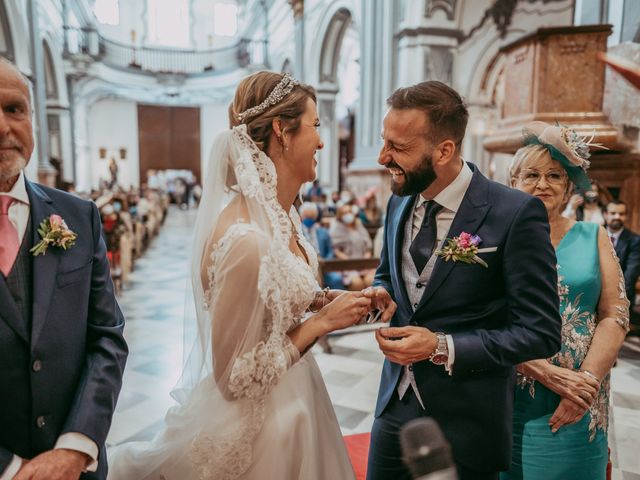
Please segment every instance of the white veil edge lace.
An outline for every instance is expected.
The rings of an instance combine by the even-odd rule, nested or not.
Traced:
[[[167,412],[164,430],[150,443],[125,445],[114,450],[111,479],[203,479],[232,480],[242,475],[251,465],[253,440],[264,422],[264,403],[268,394],[288,368],[299,359],[299,353],[286,334],[292,319],[301,316],[286,299],[291,286],[286,275],[288,267],[285,263],[292,226],[290,217],[278,204],[276,194],[276,172],[273,163],[255,144],[247,134],[245,124],[220,133],[213,145],[194,232],[191,269],[191,276],[196,316],[185,315],[183,371],[172,395],[178,404]],[[312,292],[318,285],[310,284],[298,287]]]

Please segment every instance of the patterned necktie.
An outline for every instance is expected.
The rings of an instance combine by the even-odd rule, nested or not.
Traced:
[[[11,222],[8,216],[9,206],[14,202],[13,198],[6,195],[0,195],[0,271],[7,277],[11,270],[19,250],[19,238],[18,233],[15,227]]]
[[[433,200],[427,203],[425,213],[421,227],[411,244],[409,251],[419,274],[422,272],[433,252],[436,245],[437,235],[437,228],[436,215],[443,207]]]
[[[610,235],[610,239],[614,247],[616,247],[616,239],[614,235]]]

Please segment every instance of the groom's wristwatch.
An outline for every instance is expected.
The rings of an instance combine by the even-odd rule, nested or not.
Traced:
[[[429,359],[433,364],[438,365],[443,365],[448,362],[449,354],[447,341],[445,333],[440,332],[436,332],[437,340],[436,349],[431,355]]]

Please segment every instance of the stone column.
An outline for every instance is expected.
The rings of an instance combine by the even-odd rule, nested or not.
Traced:
[[[37,0],[29,0],[27,5],[29,25],[30,47],[31,53],[33,92],[32,107],[34,111],[36,120],[35,125],[35,140],[37,147],[36,151],[38,171],[38,182],[51,186],[55,186],[55,170],[51,165],[49,161],[48,135],[46,111],[45,76],[42,40],[40,33],[38,4]]]
[[[338,124],[335,118],[335,107],[337,90],[317,89],[318,111],[321,124],[320,131],[320,135],[324,142],[324,148],[317,153],[318,165],[317,169],[318,173],[318,178],[323,186],[331,190],[337,189],[338,183],[340,163],[339,155]]]
[[[72,101],[74,108],[72,112],[73,132],[75,151],[75,179],[77,191],[90,191],[92,187],[92,164],[91,151],[88,134],[88,126],[89,110],[88,99],[76,94],[73,96]]]
[[[397,2],[391,2],[384,0],[362,0],[362,24],[360,29],[361,35],[361,85],[360,98],[356,118],[356,156],[349,169],[355,171],[363,169],[378,168],[377,161],[380,145],[380,134],[383,116],[386,109],[386,99],[394,89],[394,72],[396,67],[394,41],[394,26],[397,15]]]
[[[406,5],[402,22],[397,33],[398,45],[398,86],[408,86],[427,80],[438,80],[448,84],[452,84],[455,50],[463,33],[458,29],[456,18],[456,7],[459,2],[455,0],[417,0]]]
[[[372,185],[381,185],[378,195],[378,203],[384,208],[390,193],[388,177],[385,169],[379,166],[377,162],[382,143],[380,139],[383,118],[386,111],[386,100],[396,86],[397,64],[396,44],[394,37],[399,20],[401,3],[412,3],[410,2],[392,2],[385,0],[362,0],[361,10],[360,41],[361,48],[360,65],[360,97],[355,118],[356,141],[355,150],[355,158],[349,167],[347,183],[347,187],[357,195],[363,195]]]
[[[294,77],[303,82],[305,81],[305,70],[304,61],[305,39],[304,0],[288,0],[293,10],[294,16],[294,36],[295,46]]]

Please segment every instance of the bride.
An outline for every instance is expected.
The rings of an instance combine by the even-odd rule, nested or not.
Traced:
[[[301,234],[300,221],[293,204],[302,184],[315,179],[315,151],[324,147],[317,131],[319,124],[314,90],[285,74],[258,72],[241,81],[229,110],[231,129],[221,134],[215,142],[196,224],[192,278],[196,308],[195,337],[178,387],[172,394],[178,403],[166,415],[164,430],[150,442],[127,443],[111,450],[109,480],[275,479],[338,480],[354,478],[337,420],[314,356],[306,353],[320,335],[355,324],[368,312],[371,301],[359,292],[320,291],[315,276],[318,264],[316,254]],[[313,312],[301,323],[307,311]]]

